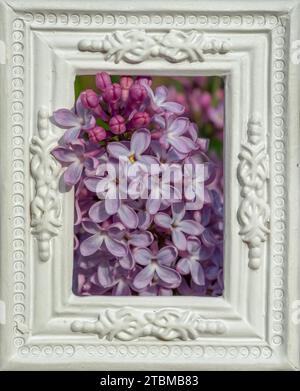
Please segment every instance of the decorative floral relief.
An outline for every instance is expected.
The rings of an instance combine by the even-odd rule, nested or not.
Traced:
[[[218,320],[208,320],[195,313],[188,311],[182,311],[175,309],[162,309],[158,311],[147,311],[137,310],[133,308],[125,308],[118,310],[109,309],[102,312],[99,316],[97,321],[74,321],[71,325],[71,330],[76,332],[97,334],[99,338],[105,338],[110,341],[114,339],[125,341],[129,341],[137,339],[141,337],[150,336],[162,340],[170,341],[178,339],[183,340],[194,340],[202,335],[211,334],[223,334],[226,329],[224,323]]]
[[[242,187],[241,192],[242,200],[239,207],[237,216],[241,227],[240,234],[243,240],[249,246],[249,268],[256,269],[260,267],[261,248],[262,244],[265,240],[266,236],[269,232],[268,223],[270,215],[269,206],[265,200],[264,195],[264,187],[269,175],[269,163],[265,145],[263,131],[260,116],[256,114],[249,120],[247,134],[248,138],[246,143],[242,145],[242,152],[238,155],[240,162],[238,168],[238,178],[239,182]]]
[[[60,216],[61,207],[59,199],[58,188],[58,178],[60,173],[60,169],[58,164],[52,156],[50,152],[56,139],[50,132],[49,127],[49,114],[46,108],[42,107],[38,113],[38,135],[32,138],[30,149],[32,156],[30,167],[32,176],[35,181],[35,194],[31,206],[31,220],[32,232],[37,238],[39,254],[42,261],[48,261],[51,253],[50,244],[51,239],[58,234],[58,229],[61,225]]]
[[[131,30],[129,31],[118,31],[108,34],[102,39],[93,40],[85,39],[80,41],[78,45],[79,50],[83,51],[100,52],[105,53],[105,60],[113,60],[116,64],[122,60],[129,63],[140,63],[152,57],[161,57],[170,62],[175,63],[185,61],[195,62],[199,61],[203,62],[205,54],[226,54],[230,49],[230,43],[227,41],[206,37],[205,34],[195,31],[186,32],[173,30],[163,35],[152,35],[142,30]]]

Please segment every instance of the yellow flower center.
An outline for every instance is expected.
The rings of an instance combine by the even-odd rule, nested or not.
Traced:
[[[133,154],[128,157],[128,158],[131,163],[134,163],[135,162],[135,158],[134,154]]]

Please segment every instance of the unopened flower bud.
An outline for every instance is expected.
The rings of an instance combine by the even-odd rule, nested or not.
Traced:
[[[114,116],[110,119],[109,124],[111,132],[118,135],[123,133],[126,131],[126,127],[124,118],[120,115],[115,115],[117,116]]]
[[[89,138],[90,140],[96,143],[101,141],[105,139],[107,134],[105,129],[99,126],[96,126],[96,127],[88,131]]]
[[[141,102],[147,97],[147,93],[144,87],[141,85],[137,83],[135,83],[130,89],[129,91],[130,97],[133,101],[137,102]]]
[[[134,114],[132,119],[131,122],[133,127],[138,128],[148,125],[150,121],[150,117],[148,113],[146,112],[138,112]]]
[[[106,102],[110,104],[116,103],[120,98],[121,96],[121,88],[119,84],[116,83],[109,86],[104,90],[103,97]]]
[[[91,109],[97,107],[99,103],[99,98],[97,94],[91,89],[86,89],[88,90],[84,91],[80,94],[81,102],[84,107],[88,109]]]
[[[121,98],[123,102],[126,102],[128,100],[129,94],[129,90],[131,87],[134,81],[132,80],[134,79],[128,76],[123,76],[125,77],[121,77],[120,81],[121,91]]]
[[[98,89],[103,90],[104,90],[112,84],[111,79],[108,73],[104,72],[101,72],[96,74],[96,85]]]
[[[133,83],[134,82],[132,77],[126,76],[122,76],[124,77],[121,77],[120,81],[120,85],[122,89],[126,89],[129,90]]]

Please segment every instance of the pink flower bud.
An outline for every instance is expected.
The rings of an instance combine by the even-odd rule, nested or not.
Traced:
[[[96,126],[96,127],[90,130],[89,129],[88,135],[90,140],[96,143],[101,141],[105,139],[107,135],[106,130],[103,128],[99,126]]]
[[[84,107],[88,109],[97,107],[99,103],[99,98],[97,94],[91,89],[86,89],[88,90],[84,91],[80,94],[81,102]]]
[[[134,83],[132,87],[131,87],[129,91],[131,99],[134,101],[138,102],[142,102],[147,96],[147,93],[144,87],[138,83]]]
[[[116,83],[109,86],[104,90],[103,97],[106,102],[111,104],[115,103],[120,99],[121,95],[121,86],[118,84]]]
[[[133,83],[133,78],[128,76],[124,76],[120,78],[120,84],[122,89],[126,89],[129,90]]]
[[[134,114],[131,121],[133,127],[138,128],[148,125],[150,121],[150,117],[148,113],[146,112],[138,112]]]
[[[200,98],[200,103],[203,108],[206,109],[211,105],[212,98],[210,94],[211,93],[205,92],[203,92]]]
[[[117,116],[114,116],[110,119],[109,124],[111,132],[115,134],[121,134],[125,132],[126,131],[126,127],[124,118],[120,115],[115,115]]]
[[[123,76],[122,78],[121,76],[120,83],[122,92],[121,93],[121,98],[123,102],[126,102],[128,100],[129,94],[129,90],[133,83],[133,78],[127,76]]]
[[[97,88],[101,90],[105,90],[106,88],[112,84],[111,79],[108,73],[104,72],[101,72],[96,74],[96,84]]]

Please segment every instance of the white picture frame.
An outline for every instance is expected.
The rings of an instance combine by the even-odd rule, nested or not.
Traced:
[[[0,64],[1,102],[0,106],[1,194],[0,358],[2,370],[123,370],[212,370],[291,370],[300,368],[300,272],[299,208],[300,64],[299,44],[300,36],[300,0],[188,1],[86,0],[38,1],[0,0]],[[226,81],[225,162],[225,288],[223,297],[77,297],[71,291],[73,244],[73,192],[61,193],[57,182],[62,169],[49,153],[62,133],[48,121],[50,113],[61,107],[71,107],[74,99],[74,79],[76,74],[90,74],[100,70],[118,74],[223,75]]]

